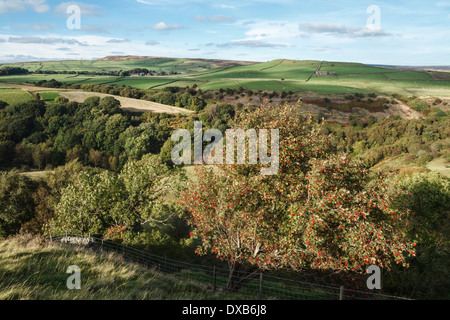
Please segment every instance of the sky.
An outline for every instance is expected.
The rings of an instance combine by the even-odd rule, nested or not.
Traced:
[[[261,62],[279,59],[342,61],[372,64],[413,66],[450,65],[450,0],[373,1],[357,0],[330,1],[326,0],[248,0],[193,0],[189,1],[173,0],[123,0],[68,2],[49,0],[0,0],[0,63],[32,61],[95,59],[113,55],[129,55],[190,58],[223,59]]]

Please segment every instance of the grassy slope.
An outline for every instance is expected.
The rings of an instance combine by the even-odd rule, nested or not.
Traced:
[[[11,87],[7,88],[0,87],[0,100],[9,104],[14,104],[18,103],[25,102],[32,100],[33,98],[31,95],[24,91],[20,89],[14,88]]]
[[[392,170],[397,171],[400,173],[411,174],[419,172],[426,173],[432,171],[437,171],[442,175],[446,177],[450,178],[450,163],[443,157],[438,158],[431,161],[425,164],[420,164],[413,162],[405,160],[408,154],[401,154],[403,155],[389,156],[387,157],[373,167],[373,169],[388,170]]]
[[[60,94],[59,92],[49,91],[47,92],[40,92],[41,99],[45,101],[45,102],[54,103],[54,101]]]
[[[443,157],[435,159],[427,164],[427,168],[434,171],[437,171],[443,175],[450,178],[450,162],[448,161]]]
[[[0,241],[0,300],[11,299],[53,300],[92,299],[97,300],[106,299],[123,300],[127,299],[138,300],[145,299],[158,300],[169,299],[173,300],[182,299],[231,299],[240,297],[216,293],[208,292],[205,285],[192,281],[183,280],[175,274],[171,275],[159,273],[151,269],[147,269],[137,264],[123,262],[119,256],[111,254],[99,255],[83,249],[78,249],[47,244],[32,238],[23,236],[19,238]],[[81,270],[81,290],[67,290],[66,283],[69,276],[66,271],[70,265],[78,265]]]
[[[18,103],[25,102],[29,101],[34,99],[33,94],[37,93],[30,90],[22,90],[22,89],[0,83],[0,101],[3,101],[11,105]],[[42,100],[46,102],[53,103],[55,99],[59,96],[59,93],[49,88],[48,91],[44,91],[38,90]]]
[[[177,71],[183,74],[160,77],[130,77],[122,78],[105,76],[71,75],[34,75],[2,77],[2,81],[17,83],[47,79],[54,79],[66,83],[89,84],[107,84],[128,85],[138,88],[162,88],[166,86],[178,86],[182,87],[196,83],[203,89],[237,88],[241,85],[248,89],[259,90],[275,90],[313,92],[322,94],[327,93],[366,93],[375,92],[383,94],[390,94],[397,93],[408,96],[419,95],[450,97],[450,72],[433,73],[422,71],[391,69],[366,65],[358,63],[328,62],[322,62],[321,71],[337,71],[338,77],[330,76],[312,77],[307,83],[306,81],[314,72],[319,65],[320,61],[273,60],[268,62],[245,65],[225,66],[213,61],[166,58],[122,61],[69,61],[43,62],[15,64],[33,71],[40,69],[60,71],[66,70],[79,71],[97,71],[95,72],[126,70],[138,67],[159,71]]]
[[[31,72],[39,70],[44,71],[85,71],[102,72],[128,70],[136,68],[145,68],[159,72],[164,71],[168,72],[172,71],[185,72],[203,72],[219,67],[220,63],[209,60],[201,60],[178,58],[164,58],[134,59],[129,60],[121,59],[105,59],[95,60],[79,60],[51,61],[33,62],[6,64],[0,65],[0,67],[7,66],[21,67],[27,69]],[[241,64],[239,61],[234,64]]]

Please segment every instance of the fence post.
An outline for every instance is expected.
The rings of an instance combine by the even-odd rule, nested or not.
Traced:
[[[259,297],[260,301],[262,299],[263,289],[263,274],[264,273],[260,272],[260,280],[259,293]]]
[[[216,266],[213,266],[213,291],[215,294],[216,290]]]
[[[103,243],[104,239],[102,239],[101,242],[101,249],[100,247],[101,251],[100,249],[101,253],[103,253]]]
[[[50,241],[52,244],[52,234],[50,232]]]
[[[340,288],[339,300],[344,300],[344,286],[341,285]]]

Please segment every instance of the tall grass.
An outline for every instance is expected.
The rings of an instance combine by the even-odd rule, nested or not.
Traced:
[[[160,273],[137,264],[126,262],[118,255],[113,253],[103,254],[95,253],[85,248],[77,247],[70,247],[48,243],[39,238],[23,235],[0,242],[0,300],[11,299],[54,300],[71,300],[75,299],[92,300],[162,300],[166,299],[175,300],[233,299],[238,297],[219,292],[214,293],[203,284],[193,281],[180,279],[176,274],[170,275]],[[70,265],[77,265],[81,270],[81,290],[69,290],[66,285],[67,279],[72,275],[65,272]]]

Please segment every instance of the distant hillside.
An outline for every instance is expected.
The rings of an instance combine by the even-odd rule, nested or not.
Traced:
[[[320,95],[330,95],[343,97],[353,94],[364,94],[413,96],[443,100],[446,104],[450,103],[450,72],[444,71],[406,69],[409,67],[375,66],[358,63],[310,60],[299,60],[279,59],[260,63],[256,62],[204,59],[127,56],[111,56],[96,60],[82,60],[18,63],[13,66],[27,69],[32,74],[0,77],[2,82],[21,84],[53,79],[65,84],[86,85],[105,85],[128,86],[140,89],[162,89],[166,87],[178,87],[183,88],[196,86],[203,90],[243,89],[247,92],[254,90],[259,91],[298,92],[305,96]],[[121,71],[132,71],[129,75]],[[10,65],[0,65],[0,68]]]
[[[218,67],[230,66],[249,65],[258,63],[260,62],[248,61],[225,60],[217,59],[211,59],[189,58],[176,58],[176,60],[185,61],[210,63]],[[129,61],[144,60],[148,60],[155,59],[153,60],[164,59],[174,59],[172,58],[163,57],[149,56],[109,56],[96,60],[99,61]]]
[[[435,71],[444,70],[450,70],[450,66],[449,65],[445,66],[407,66],[389,65],[373,65],[371,66],[378,67],[382,67],[396,69],[415,70],[437,70]]]
[[[95,72],[102,73],[115,71],[130,70],[137,68],[145,68],[159,72],[163,71],[168,72],[175,71],[179,73],[194,73],[227,67],[252,65],[259,62],[207,59],[172,58],[166,57],[136,56],[109,56],[95,60],[72,60],[50,61],[40,61],[19,63],[7,64],[0,64],[0,68],[10,66],[18,67],[26,69],[30,72],[34,72],[39,71],[44,72],[48,71],[59,72],[66,72],[70,71],[79,72]]]
[[[102,58],[96,60],[99,61],[124,61],[137,60],[141,60],[157,58],[159,57],[143,56],[134,56],[128,55],[130,56],[109,56]]]

